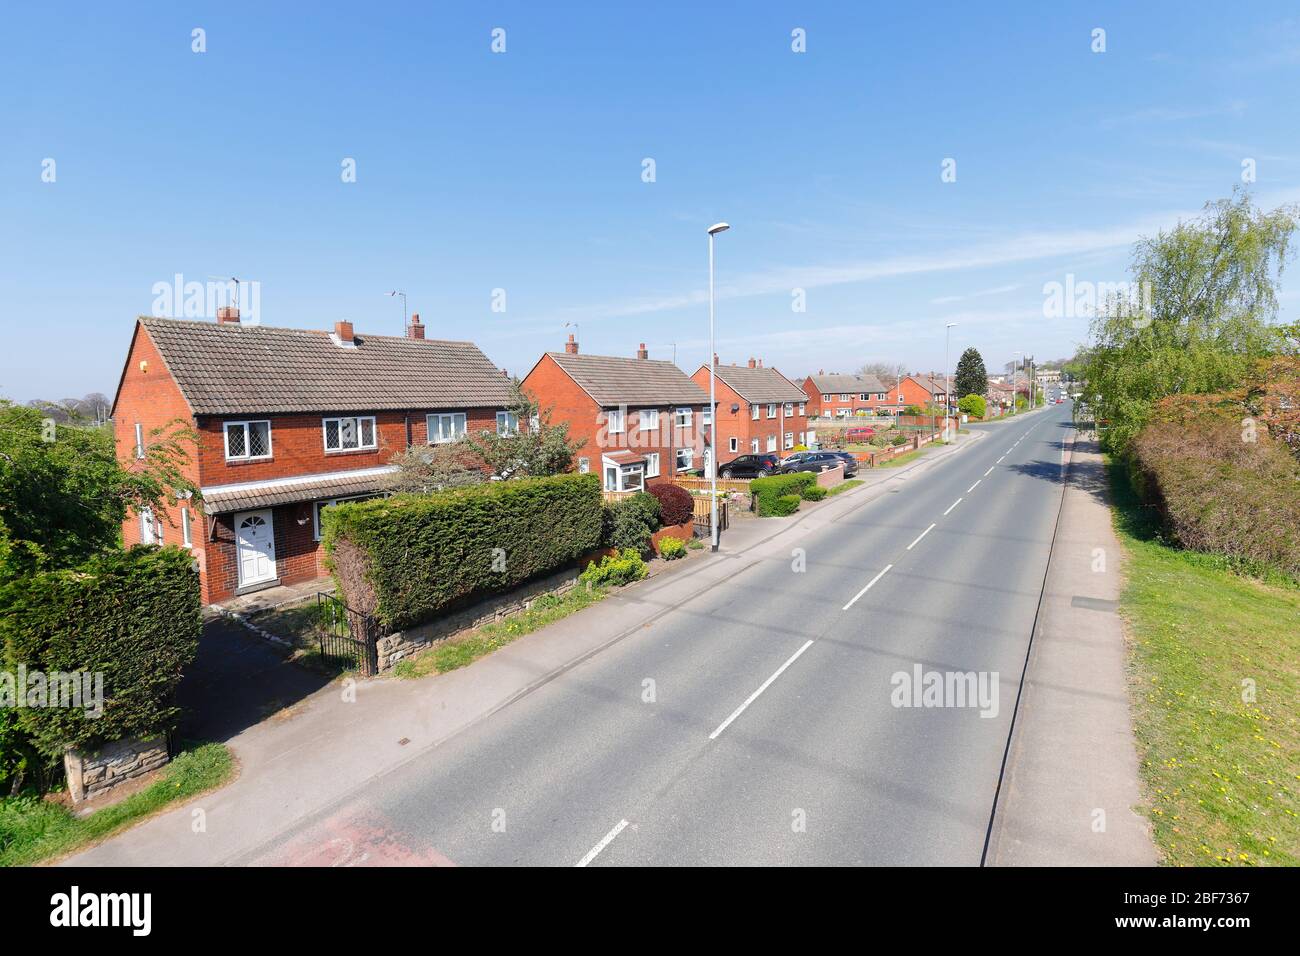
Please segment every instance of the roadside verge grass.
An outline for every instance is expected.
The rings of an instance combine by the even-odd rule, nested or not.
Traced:
[[[0,800],[0,866],[20,866],[31,865],[72,852],[86,845],[110,836],[173,804],[211,790],[227,782],[234,773],[234,761],[228,749],[222,744],[208,743],[179,755],[152,785],[114,805],[103,808],[85,817],[76,817],[66,807],[34,797],[13,797]]]
[[[581,584],[562,595],[543,595],[528,609],[507,619],[489,624],[460,636],[441,642],[397,663],[392,674],[401,679],[414,679],[463,667],[525,635],[597,603],[609,592],[604,588],[589,588]]]
[[[1300,750],[1300,587],[1262,581],[1235,572],[1217,557],[1183,550],[1165,544],[1145,517],[1121,466],[1108,462],[1116,530],[1129,559],[1121,609],[1131,639],[1130,684],[1146,808],[1166,865],[1300,865],[1300,769],[1296,757]]]
[[[850,490],[855,487],[862,485],[864,481],[860,479],[848,479],[829,489],[828,496],[835,496]]]

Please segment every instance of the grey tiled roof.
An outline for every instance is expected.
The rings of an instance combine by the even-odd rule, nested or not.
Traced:
[[[292,481],[271,481],[205,489],[203,493],[203,509],[208,514],[219,514],[284,504],[379,492],[385,488],[388,475],[396,471],[395,467],[379,469],[368,469],[361,472],[311,476]]]
[[[909,376],[925,390],[932,394],[944,394],[946,390],[945,381],[941,378],[936,378],[926,375]]]
[[[143,317],[139,319],[155,344],[195,414],[235,414],[277,412],[356,411],[437,408],[500,407],[510,403],[510,381],[474,343],[356,334],[357,348],[339,347],[325,331]]]
[[[850,375],[845,374],[825,374],[808,376],[814,383],[816,390],[823,394],[848,393],[867,393],[888,392],[893,387],[884,384],[875,376]]]
[[[692,405],[707,405],[708,395],[671,361],[551,352],[547,354],[602,407],[633,406],[656,406],[669,404]]]
[[[715,368],[716,377],[724,382],[748,402],[762,404],[806,401],[808,396],[773,367],[751,368],[747,366],[731,366],[718,364]],[[707,371],[708,365],[700,367]]]

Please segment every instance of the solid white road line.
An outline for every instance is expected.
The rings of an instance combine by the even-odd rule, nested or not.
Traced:
[[[985,472],[983,477],[987,477],[994,469],[995,466],[992,466]]]
[[[973,485],[968,488],[966,494],[970,493],[982,482],[982,478],[976,481]]]
[[[815,641],[810,639],[783,664],[713,732],[709,736],[710,740],[715,739],[765,690]]]
[[[843,607],[842,610],[846,611],[855,603],[876,583],[893,567],[891,563],[882,570]]]
[[[958,498],[943,514],[943,516],[947,516],[955,507],[960,504],[963,498]]]
[[[628,824],[627,820],[623,819],[608,832],[603,839],[594,846],[575,866],[579,868],[585,867],[617,837]]]
[[[936,525],[933,523],[924,531],[910,544],[908,546],[906,550],[910,550],[926,536]]]

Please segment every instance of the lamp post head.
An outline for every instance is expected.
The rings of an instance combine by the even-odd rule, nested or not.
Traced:
[[[707,229],[707,233],[711,236],[726,231],[730,228],[729,224],[725,222],[719,222],[711,226]]]

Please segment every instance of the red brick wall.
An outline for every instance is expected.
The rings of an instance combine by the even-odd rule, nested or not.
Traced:
[[[793,432],[795,444],[801,443],[801,432],[806,443],[807,415],[799,412],[800,402],[793,402],[790,417],[785,416],[785,403],[776,403],[777,418],[768,419],[766,404],[760,405],[760,418],[754,421],[750,404],[715,374],[715,392],[718,404],[719,460],[720,465],[742,455],[753,453],[751,443],[754,438],[760,439],[758,453],[766,455],[768,436],[776,436],[775,454],[784,456],[789,453],[784,444],[784,432]],[[691,377],[707,392],[709,375],[708,366],[704,365]],[[734,452],[730,451],[730,440],[733,436],[738,439],[738,449]],[[739,405],[739,410],[732,412],[732,405]]]
[[[902,390],[904,398],[904,406],[915,405],[923,408],[936,403],[936,397],[909,376],[902,379]]]
[[[631,407],[626,410],[625,432],[620,435],[605,436],[603,411],[588,394],[571,379],[549,355],[544,355],[524,379],[523,386],[544,412],[549,412],[551,424],[568,423],[571,439],[586,439],[576,456],[589,458],[591,473],[602,474],[601,465],[602,452],[626,448],[640,453],[655,452],[660,453],[660,476],[646,480],[648,485],[669,482],[675,470],[675,449],[689,444],[695,448],[694,468],[703,467],[703,447],[700,442],[703,405],[693,406],[693,427],[680,432],[671,425],[674,407],[666,404],[657,407],[661,417],[658,432],[641,433],[639,421],[640,408]]]

